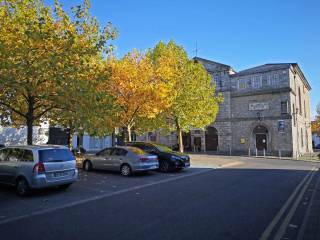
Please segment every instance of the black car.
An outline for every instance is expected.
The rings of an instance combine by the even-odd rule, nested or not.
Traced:
[[[0,149],[5,147],[5,145],[4,144],[0,144]]]
[[[160,171],[164,172],[168,172],[176,170],[181,170],[185,168],[190,167],[190,160],[189,156],[172,150],[166,146],[164,145],[148,142],[129,142],[125,145],[136,147],[141,149],[147,152],[148,153],[153,154],[158,156],[159,163],[159,167]]]

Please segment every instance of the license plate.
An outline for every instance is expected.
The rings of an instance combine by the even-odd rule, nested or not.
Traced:
[[[68,171],[64,171],[62,172],[58,172],[54,173],[54,177],[61,177],[69,175],[69,172]]]

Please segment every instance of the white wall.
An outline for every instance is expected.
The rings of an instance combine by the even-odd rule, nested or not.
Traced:
[[[81,144],[83,148],[87,151],[98,151],[107,147],[111,147],[112,145],[112,138],[111,136],[101,137],[103,138],[96,137],[92,137],[85,133],[82,139],[83,139]],[[74,134],[73,138],[72,139],[72,144],[73,148],[77,148],[77,134]]]
[[[18,128],[8,127],[4,127],[0,126],[0,144],[11,145],[26,145],[27,143],[27,128],[25,127]],[[43,126],[39,127],[33,127],[33,144],[37,145],[42,144],[46,144],[48,141],[48,134],[49,128],[46,126]]]

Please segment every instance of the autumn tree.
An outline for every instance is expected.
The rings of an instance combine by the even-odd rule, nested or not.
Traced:
[[[219,108],[219,103],[224,99],[219,95],[215,94],[215,85],[212,84],[211,77],[201,63],[197,63],[193,60],[188,58],[187,54],[183,48],[171,41],[167,44],[161,42],[149,53],[152,57],[157,71],[161,77],[167,80],[170,84],[174,84],[174,89],[171,94],[174,98],[171,105],[158,116],[158,126],[176,130],[179,144],[179,150],[183,153],[183,143],[182,132],[195,128],[203,128],[214,122],[216,116]]]
[[[108,90],[104,87],[107,83],[108,69],[106,69],[103,59],[96,59],[94,64],[90,64],[90,68],[85,72],[87,81],[80,81],[78,85],[74,86],[73,84],[69,90],[68,101],[64,103],[62,108],[58,108],[49,113],[50,125],[58,125],[69,129],[70,135],[69,144],[71,144],[72,137],[76,132],[79,136],[85,133],[95,136],[106,136],[112,132],[111,116],[113,116],[115,108],[113,106],[114,104],[112,96],[108,95]]]
[[[317,111],[317,114],[315,118],[315,121],[313,121],[311,126],[312,128],[312,133],[316,133],[320,134],[320,102],[317,106],[316,113]]]
[[[109,81],[106,87],[110,89],[110,93],[115,99],[115,103],[116,113],[113,117],[113,127],[125,127],[127,131],[128,140],[131,141],[131,132],[134,127],[138,127],[139,123],[138,119],[142,118],[151,119],[155,118],[158,114],[170,105],[170,97],[167,97],[171,90],[169,85],[162,79],[155,77],[154,68],[151,59],[147,56],[137,51],[133,51],[119,60],[112,58],[108,60],[108,65],[110,69],[111,73]]]
[[[73,8],[73,16],[69,16],[62,8],[58,0],[55,1],[54,7],[45,6],[44,2],[40,0],[0,0],[0,111],[2,123],[17,126],[26,125],[28,130],[27,143],[32,145],[33,126],[50,117],[54,118],[55,114],[74,114],[75,110],[88,108],[88,104],[93,98],[93,89],[87,86],[94,86],[96,80],[91,71],[108,48],[107,41],[115,37],[116,33],[109,23],[102,31],[97,21],[89,13],[90,4],[87,0],[81,5]],[[69,116],[73,120],[81,116],[86,116],[84,111],[80,113],[78,111],[73,117]]]

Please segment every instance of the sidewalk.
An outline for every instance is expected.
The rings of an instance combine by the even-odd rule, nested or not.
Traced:
[[[298,237],[298,240],[319,240],[320,238],[320,170],[318,170],[317,177],[317,181],[313,189],[314,193],[311,200],[311,204],[306,214],[306,218],[304,224],[300,233]]]

